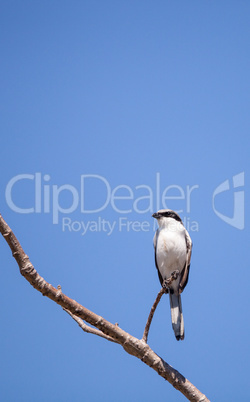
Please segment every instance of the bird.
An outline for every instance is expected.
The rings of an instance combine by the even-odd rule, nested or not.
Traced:
[[[157,269],[160,282],[166,293],[169,293],[172,325],[177,341],[184,339],[184,322],[182,310],[181,295],[188,281],[192,248],[192,241],[188,232],[185,228],[180,217],[175,211],[168,209],[162,209],[152,215],[153,218],[157,219],[158,225],[159,226],[155,233],[153,241],[155,253],[155,264]]]

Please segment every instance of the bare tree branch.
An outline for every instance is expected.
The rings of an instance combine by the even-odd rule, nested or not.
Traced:
[[[109,322],[102,317],[89,310],[83,306],[67,296],[47,282],[37,272],[22,248],[16,237],[0,214],[0,231],[11,249],[12,253],[18,264],[20,272],[31,285],[40,292],[70,312],[74,316],[78,317],[92,325],[121,345],[126,352],[136,357],[153,369],[161,376],[169,382],[186,397],[189,401],[198,402],[209,402],[208,398],[203,394],[190,382],[182,375],[168,364],[151,349],[147,343],[134,337],[117,326]]]

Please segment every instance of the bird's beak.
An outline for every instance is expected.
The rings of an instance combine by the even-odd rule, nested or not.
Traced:
[[[152,214],[152,217],[157,219],[158,218],[161,216],[157,213],[153,213],[155,214]]]

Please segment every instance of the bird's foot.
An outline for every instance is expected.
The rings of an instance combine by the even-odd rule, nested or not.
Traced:
[[[168,279],[172,279],[172,281],[177,279],[180,273],[179,270],[176,270],[171,273],[171,277]]]
[[[162,288],[163,288],[165,293],[167,294],[169,291],[169,286],[167,282],[167,280],[164,280],[162,284]]]
[[[162,286],[164,289],[166,294],[167,293],[169,292],[169,288],[173,281],[177,279],[180,273],[179,270],[176,270],[172,272],[170,277],[169,278],[164,280]]]

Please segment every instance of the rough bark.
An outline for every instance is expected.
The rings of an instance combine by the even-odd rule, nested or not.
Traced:
[[[120,344],[126,352],[136,357],[153,369],[162,377],[170,383],[186,397],[189,401],[200,402],[209,402],[208,398],[203,394],[189,381],[181,374],[167,363],[151,349],[145,340],[147,336],[140,340],[127,333],[117,325],[109,322],[102,317],[89,310],[74,300],[65,295],[60,288],[56,288],[47,282],[38,273],[23,250],[18,240],[0,214],[0,231],[11,249],[13,256],[16,260],[20,270],[21,275],[37,290],[61,306],[72,316],[85,331],[94,333],[107,339]],[[77,317],[85,321],[99,330],[99,332],[86,325],[81,325]]]

